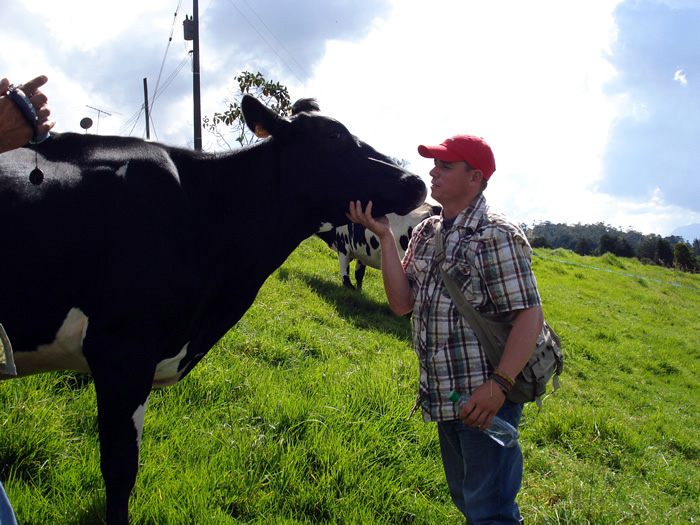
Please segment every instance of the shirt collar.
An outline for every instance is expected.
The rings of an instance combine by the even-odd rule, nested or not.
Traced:
[[[453,224],[459,227],[476,231],[486,212],[487,208],[487,204],[482,192],[456,217]],[[443,224],[444,222],[444,215],[443,217]]]

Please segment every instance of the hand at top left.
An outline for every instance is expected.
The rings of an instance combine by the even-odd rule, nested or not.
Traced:
[[[42,86],[49,80],[45,75],[41,75],[24,84],[19,87],[26,95],[30,100],[36,111],[40,124],[38,135],[50,130],[56,124],[52,121],[48,121],[50,114],[50,109],[47,103],[48,99],[46,95],[38,89]]]
[[[38,89],[48,81],[47,76],[41,75],[18,87],[27,97],[34,108],[38,118],[36,130],[30,125],[22,112],[6,94],[10,86],[10,82],[5,77],[0,82],[0,153],[23,146],[36,136],[40,136],[46,133],[54,127],[55,122],[49,119],[50,113],[46,95]]]

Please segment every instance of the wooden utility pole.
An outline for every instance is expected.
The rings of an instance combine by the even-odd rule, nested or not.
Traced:
[[[145,113],[146,127],[146,139],[150,141],[150,123],[148,97],[148,93],[147,78],[143,78],[144,96]]]
[[[193,87],[194,109],[194,148],[198,151],[202,150],[202,132],[201,117],[200,94],[200,71],[199,48],[199,27],[198,0],[193,0],[193,24],[194,28],[193,41]]]

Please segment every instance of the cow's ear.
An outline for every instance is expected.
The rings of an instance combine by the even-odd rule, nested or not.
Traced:
[[[256,134],[256,136],[263,138],[270,135],[282,138],[289,126],[290,122],[282,118],[273,111],[260,102],[255,97],[246,94],[243,97],[241,105],[245,121],[250,130]]]

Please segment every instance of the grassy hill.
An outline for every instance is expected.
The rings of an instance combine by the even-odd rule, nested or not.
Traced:
[[[152,392],[146,417],[140,472],[130,507],[134,524],[253,523],[462,524],[463,520],[451,504],[441,468],[435,424],[424,424],[418,415],[408,418],[416,394],[417,364],[410,343],[409,319],[393,316],[385,302],[379,271],[368,271],[362,296],[340,286],[336,258],[319,239],[308,239],[267,282],[250,311],[185,380],[173,387]],[[520,440],[525,456],[525,478],[519,501],[526,523],[689,523],[700,520],[700,438],[699,423],[700,278],[611,256],[583,258],[565,250],[535,250],[534,266],[548,320],[561,336],[567,361],[561,389],[546,399],[540,414],[532,403],[525,408]],[[89,376],[69,373],[45,375],[0,383],[0,475],[22,524],[103,523],[104,492],[100,473],[94,388]]]

